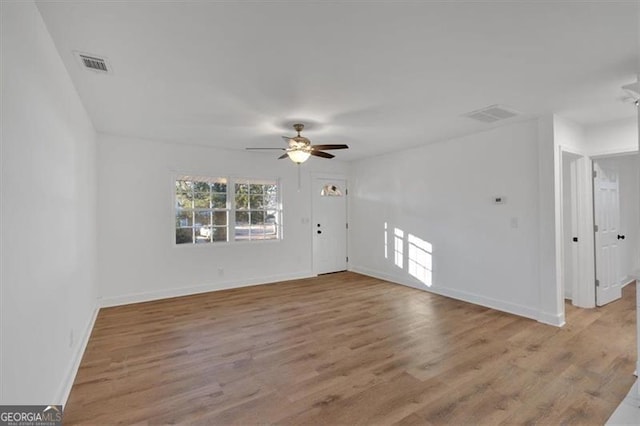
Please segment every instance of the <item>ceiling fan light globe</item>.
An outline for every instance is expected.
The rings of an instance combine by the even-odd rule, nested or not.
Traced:
[[[310,153],[308,151],[300,150],[292,150],[287,152],[287,154],[291,160],[295,163],[300,164],[304,162],[310,157]]]

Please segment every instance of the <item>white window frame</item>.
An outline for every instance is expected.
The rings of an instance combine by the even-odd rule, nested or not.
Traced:
[[[171,186],[172,190],[172,214],[173,220],[172,239],[174,247],[217,247],[238,244],[261,244],[276,243],[282,241],[284,233],[283,228],[282,186],[279,178],[269,177],[261,177],[215,176],[199,173],[177,173],[172,176]],[[223,241],[200,243],[177,243],[176,238],[176,215],[178,211],[176,184],[180,180],[205,181],[225,180],[227,185],[226,200],[226,208],[194,209],[192,210],[213,211],[227,211],[227,241]],[[236,209],[235,195],[236,195],[235,184],[275,184],[277,188],[276,201],[276,208],[270,209],[262,209],[263,211],[270,210],[276,210],[276,227],[277,237],[272,239],[248,239],[236,240],[236,211],[258,211],[253,209],[244,210]]]

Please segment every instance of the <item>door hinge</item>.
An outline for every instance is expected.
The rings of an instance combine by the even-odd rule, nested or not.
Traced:
[[[599,287],[600,285],[600,283],[598,279],[596,279],[595,282],[596,287]]]
[[[349,229],[349,226],[347,222],[346,225],[346,229]]]
[[[594,225],[594,232],[598,232],[599,228],[598,229],[598,225]]]
[[[349,189],[345,188],[345,195],[348,195],[348,190]]]
[[[349,259],[347,255],[346,260],[347,264],[348,263]]]
[[[593,170],[592,173],[592,177],[595,178],[597,177],[597,171]]]

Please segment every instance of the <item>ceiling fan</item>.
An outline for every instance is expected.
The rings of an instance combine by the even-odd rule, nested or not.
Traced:
[[[334,155],[324,152],[324,150],[347,149],[349,147],[345,144],[334,144],[312,145],[309,139],[300,135],[300,133],[304,128],[303,124],[298,123],[293,125],[293,127],[298,134],[295,137],[281,136],[287,142],[288,146],[287,148],[245,148],[248,150],[278,150],[287,151],[277,159],[283,159],[288,157],[295,163],[300,164],[306,161],[311,155],[329,159],[334,158]]]

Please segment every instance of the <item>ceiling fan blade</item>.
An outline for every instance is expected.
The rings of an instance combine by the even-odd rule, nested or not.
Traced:
[[[286,153],[284,154],[277,158],[280,159],[284,159],[288,157],[288,153]]]
[[[282,136],[282,137],[288,144],[289,140],[291,140],[292,138],[292,137]]]
[[[248,150],[285,150],[285,148],[264,148],[251,147],[247,148],[244,149]]]
[[[320,151],[312,150],[310,152],[311,155],[320,157],[325,158],[334,158],[335,156],[331,154]]]
[[[344,144],[325,144],[323,145],[312,145],[311,147],[312,149],[323,150],[347,149],[349,149],[348,145]]]

